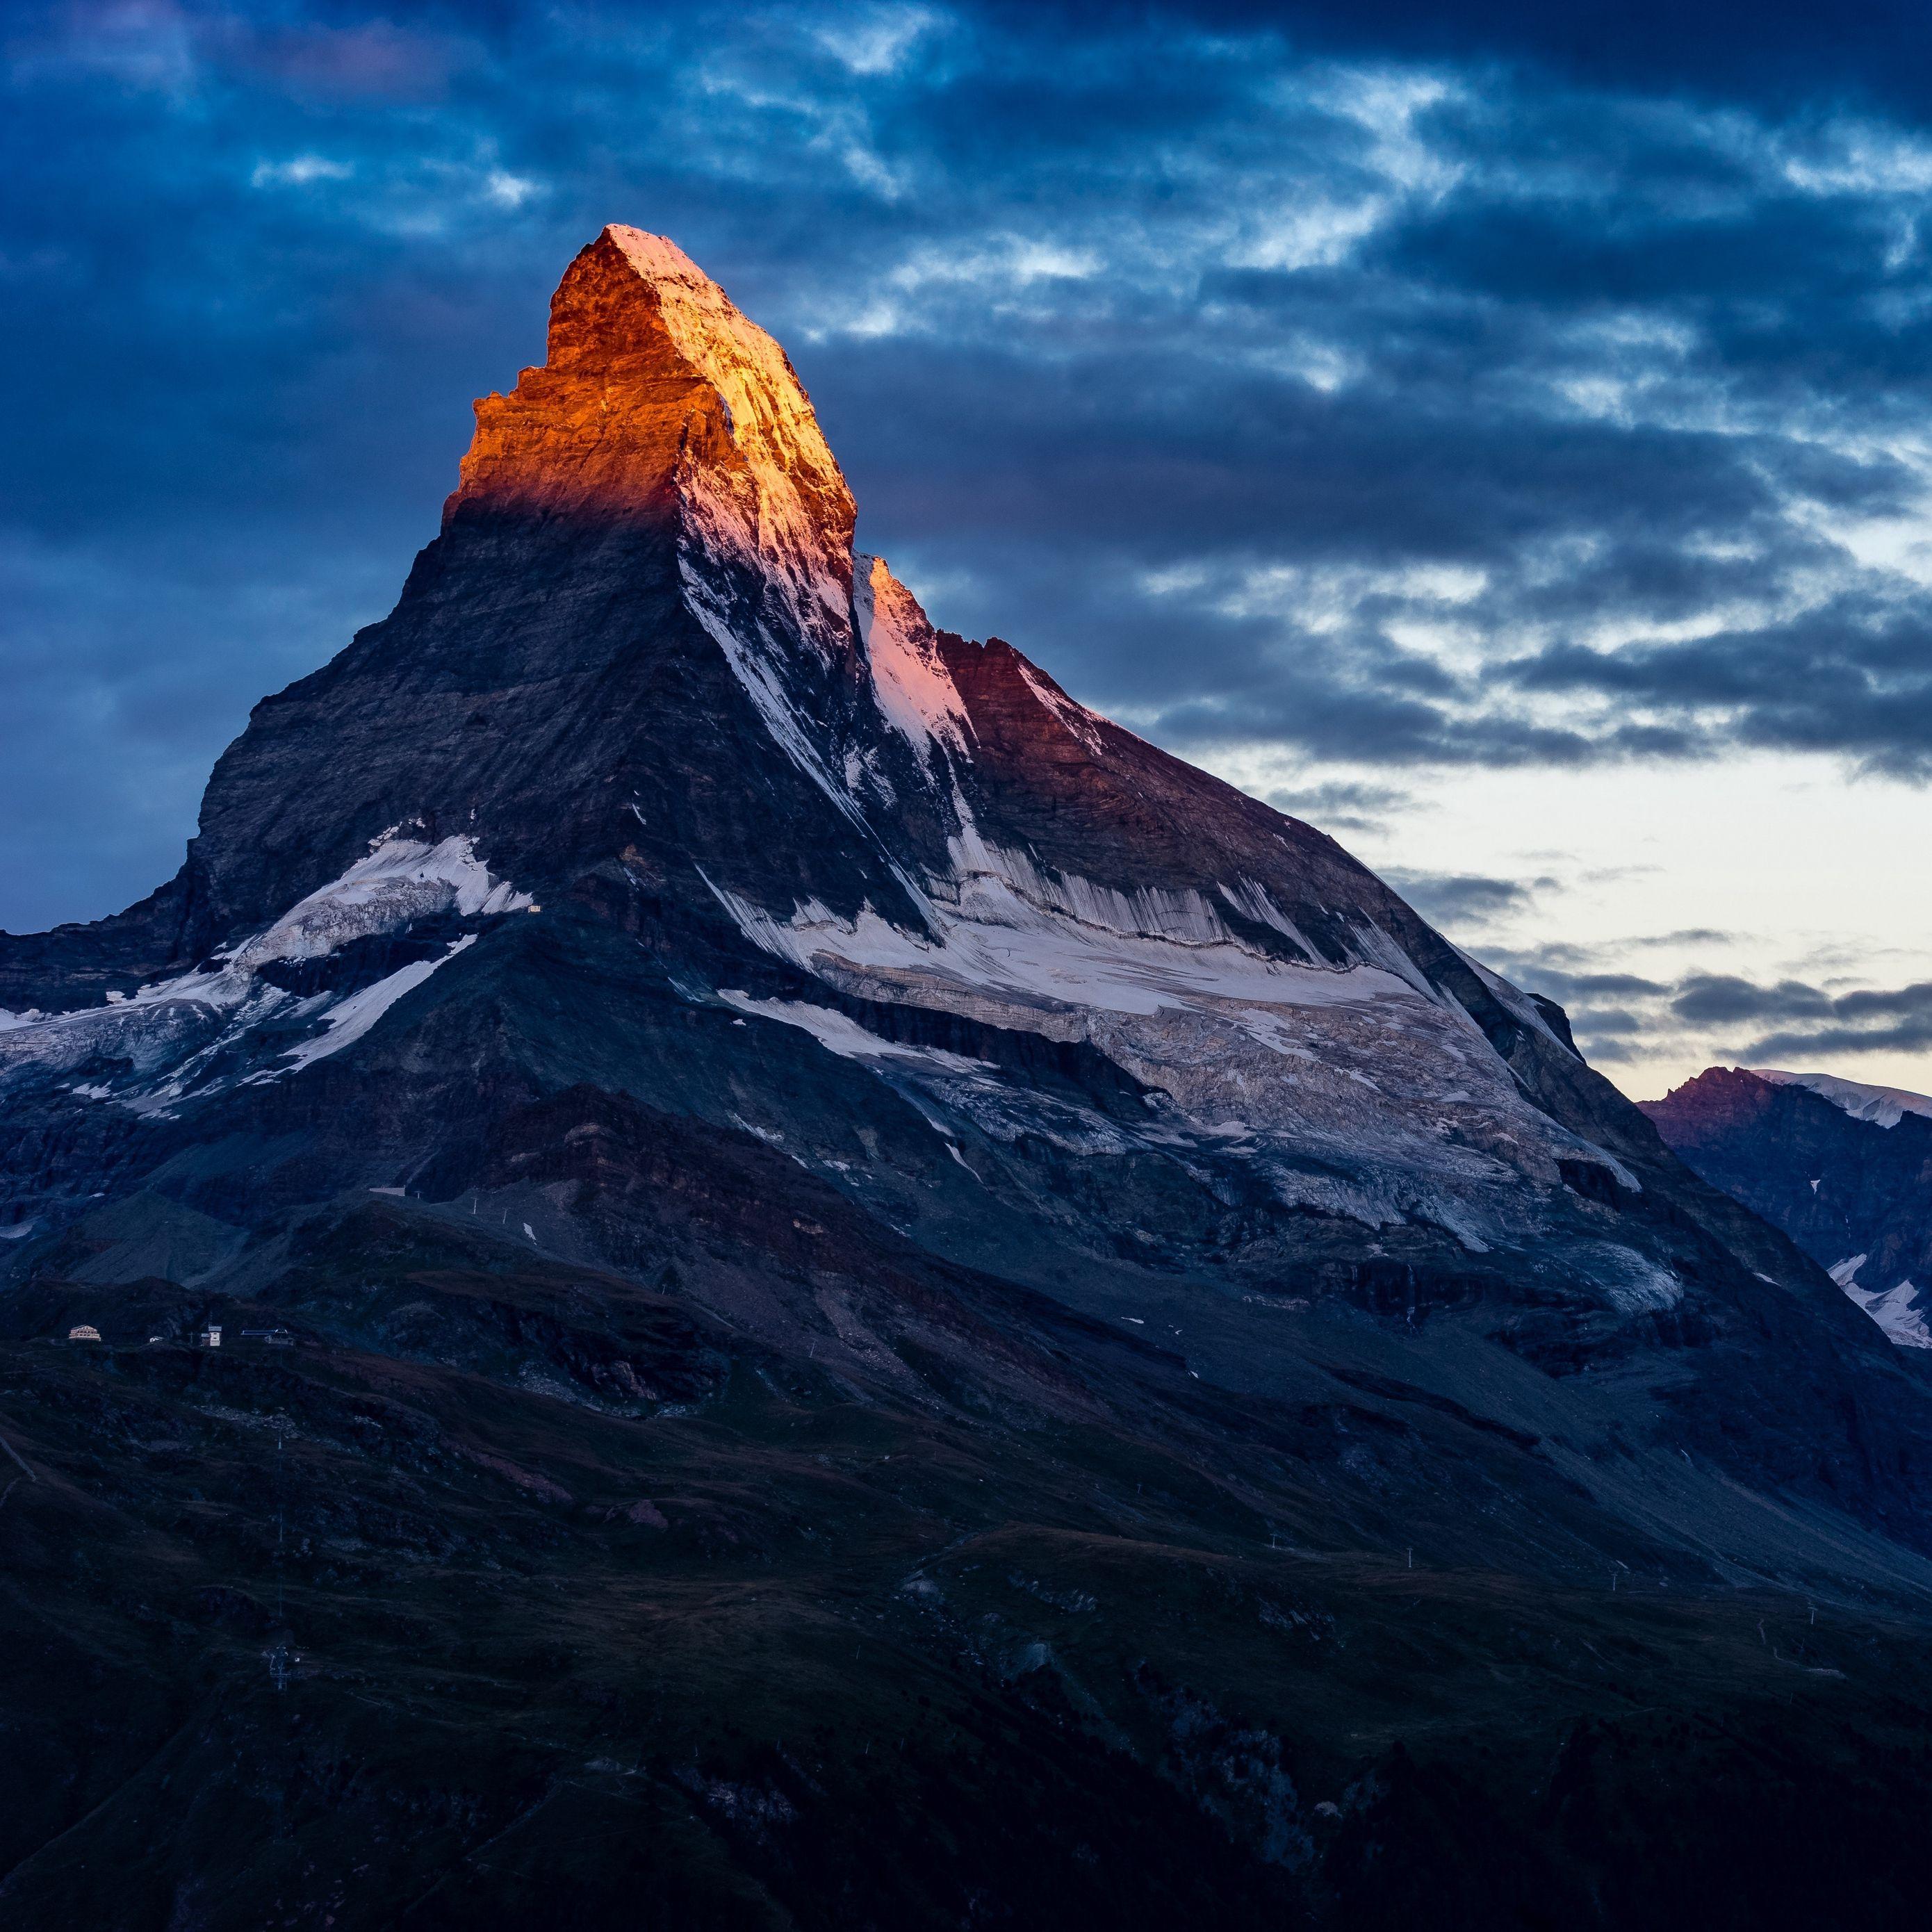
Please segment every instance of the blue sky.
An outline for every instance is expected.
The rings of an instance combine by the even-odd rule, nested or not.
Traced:
[[[0,563],[8,753],[0,774],[0,924],[20,931],[124,904],[175,869],[208,766],[259,697],[317,664],[390,604],[453,478],[476,397],[541,356],[546,298],[568,256],[609,219],[670,233],[790,349],[860,501],[861,530],[952,628],[1010,636],[1090,703],[1337,833],[1469,945],[1570,1004],[1594,1060],[1637,1093],[1720,1058],[1932,1086],[1932,897],[1924,882],[1932,746],[1932,14],[1910,8],[1455,7],[212,7],[142,3],[6,9],[0,292],[7,332]]]

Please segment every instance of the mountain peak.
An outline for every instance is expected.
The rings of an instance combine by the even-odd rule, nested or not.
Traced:
[[[775,589],[791,619],[828,655],[850,642],[854,503],[806,392],[784,350],[671,240],[634,227],[611,224],[571,262],[552,301],[546,364],[524,371],[510,394],[491,394],[476,403],[477,431],[446,512],[446,526],[474,520],[577,518],[597,525],[661,528],[674,533],[693,570],[734,562]]]
[[[629,225],[614,223],[605,225],[599,239],[616,246],[641,278],[650,281],[680,281],[709,289],[716,289],[717,286],[676,243],[669,238]]]

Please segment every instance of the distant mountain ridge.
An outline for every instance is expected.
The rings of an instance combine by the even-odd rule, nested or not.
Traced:
[[[1642,1109],[1675,1151],[1698,1172],[1786,1233],[1830,1272],[1844,1292],[1900,1346],[1932,1350],[1932,1097],[1904,1090],[1871,1087],[1832,1076],[1762,1070],[1712,1068]]]

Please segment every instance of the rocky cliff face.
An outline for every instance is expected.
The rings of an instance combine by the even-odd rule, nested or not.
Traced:
[[[1896,1346],[1932,1350],[1932,1098],[1822,1076],[1795,1075],[1781,1071],[1712,1068],[1642,1109],[1675,1151],[1698,1173],[1783,1231],[1822,1266]]]
[[[795,1922],[835,1923],[842,1884],[883,1924],[1055,1907],[1138,1924],[1188,1911],[1192,1870],[1254,1915],[1367,1906],[1380,1804],[1419,1804],[1389,1709],[1423,1710],[1426,1670],[1372,1599],[1396,1550],[1480,1577],[1450,1618],[1489,1662],[1438,1715],[1444,1747],[1489,1710],[1511,1766],[1538,1764],[1582,1717],[1568,1690],[1487,1704],[1522,1621],[1556,1628],[1562,1593],[1640,1570],[1691,1620],[1658,1646],[1640,1703],[1694,1702],[1691,1625],[1755,1579],[1900,1602],[1932,1581],[1932,1403],[1907,1363],[1792,1243],[1690,1174],[1570,1047],[1561,1017],[1456,950],[1337,845],[1085,710],[1010,646],[941,631],[880,560],[854,555],[852,499],[784,353],[668,242],[612,227],[573,262],[555,298],[548,363],[482,404],[459,486],[392,614],[256,712],[218,766],[182,873],[117,919],[0,944],[0,1231],[12,1328],[65,1482],[104,1510],[150,1598],[242,1589],[221,1669],[258,1675],[265,1555],[238,1472],[221,1558],[188,1552],[202,1478],[115,1456],[278,1414],[302,1435],[303,1644],[403,1708],[411,1651],[347,1599],[433,1633],[476,1613],[470,1736],[502,1740],[482,1682],[516,1680],[563,1575],[582,1626],[549,1676],[604,1673],[633,1742],[596,1744],[597,1762],[656,1767],[614,1796],[733,1847],[680,1853],[680,1884],[758,1884]],[[886,1831],[862,1763],[890,1733],[908,1790],[927,1775],[900,1706],[943,1706],[957,1803],[988,1834],[958,1873],[805,1880],[799,1816]],[[725,1653],[688,1661],[705,1718],[638,1698],[638,1606],[696,1642],[725,1578],[771,1609],[773,1653],[813,1690],[745,1760]],[[457,1847],[490,1838],[524,1770],[468,1805],[434,1752],[377,1802],[440,1804]],[[229,1326],[285,1325],[301,1346],[273,1358],[177,1346],[224,1310]],[[12,1853],[49,1898],[76,1882],[46,1805]],[[1261,1592],[1241,1566],[1334,1564],[1341,1603]],[[109,1338],[98,1359],[32,1354],[35,1340],[83,1314]],[[1312,1646],[1346,1626],[1382,1664],[1331,1678]],[[1042,1849],[1018,1792],[1078,1790]],[[1032,1845],[1039,1895],[1004,1874],[999,1843]],[[1282,1676],[1270,1646],[1306,1640],[1311,1676]],[[111,1775],[110,1752],[64,1771],[76,1793]],[[223,1880],[241,1913],[264,1867]],[[1515,1802],[1501,1772],[1468,1815]],[[131,1834],[146,1774],[122,1766]]]

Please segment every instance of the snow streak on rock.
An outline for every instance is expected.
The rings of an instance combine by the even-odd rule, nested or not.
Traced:
[[[1094,713],[1064,695],[1032,667],[1022,662],[1019,668],[1022,678],[1042,706],[1093,755],[1103,755],[1105,746],[1098,727],[1102,721]]]
[[[1193,1143],[1251,1164],[1286,1201],[1382,1226],[1419,1216],[1450,1229],[1472,1251],[1506,1242],[1520,1217],[1522,1185],[1558,1186],[1559,1160],[1588,1157],[1635,1188],[1623,1164],[1556,1124],[1526,1100],[1513,1075],[1461,1006],[1438,994],[1379,928],[1363,928],[1357,963],[1322,966],[1274,957],[1240,939],[1201,893],[1148,889],[1132,894],[1037,867],[1027,854],[987,844],[961,800],[951,874],[926,881],[933,937],[909,932],[870,910],[842,920],[814,901],[781,919],[713,886],[741,931],[761,947],[854,998],[948,1010],[1000,1028],[1090,1044],[1173,1104],[1138,1136],[1146,1144]],[[1668,1306],[1681,1291],[1670,1275],[1616,1244],[1599,1244],[1580,1265],[1624,1310]],[[916,1068],[920,1056],[876,1039],[842,1015],[799,1004],[779,1012],[730,995],[731,1004],[812,1030],[830,1051]],[[1261,890],[1244,880],[1220,896],[1256,922],[1293,932]],[[954,1084],[944,1096],[976,1120],[983,1101]],[[1056,1140],[1064,1123],[1040,1120],[1038,1130]]]
[[[394,1004],[426,980],[440,967],[476,943],[476,935],[470,933],[452,941],[441,957],[411,962],[390,975],[345,999],[328,1012],[322,1032],[286,1052],[287,1071],[292,1072],[338,1052],[365,1035]],[[280,1077],[278,1071],[250,1076],[255,1082]]]
[[[1829,1270],[1830,1275],[1850,1300],[1876,1323],[1896,1346],[1932,1349],[1932,1325],[1928,1325],[1928,1315],[1932,1312],[1932,1300],[1924,1300],[1918,1287],[1910,1280],[1902,1280],[1886,1290],[1868,1290],[1858,1286],[1856,1276],[1869,1258],[1862,1252],[1838,1264]]]
[[[968,741],[971,729],[965,706],[944,662],[934,628],[916,600],[892,576],[884,559],[860,555],[856,560],[855,602],[860,635],[872,673],[875,697],[887,722],[906,737],[923,764],[929,766],[932,747],[940,744],[965,760],[971,756]]]
[[[1832,1076],[1761,1069],[1744,1070],[1758,1079],[1773,1084],[1802,1087],[1819,1095],[1855,1119],[1885,1129],[1894,1128],[1908,1114],[1932,1118],[1932,1098],[1907,1090],[1866,1085]]]

